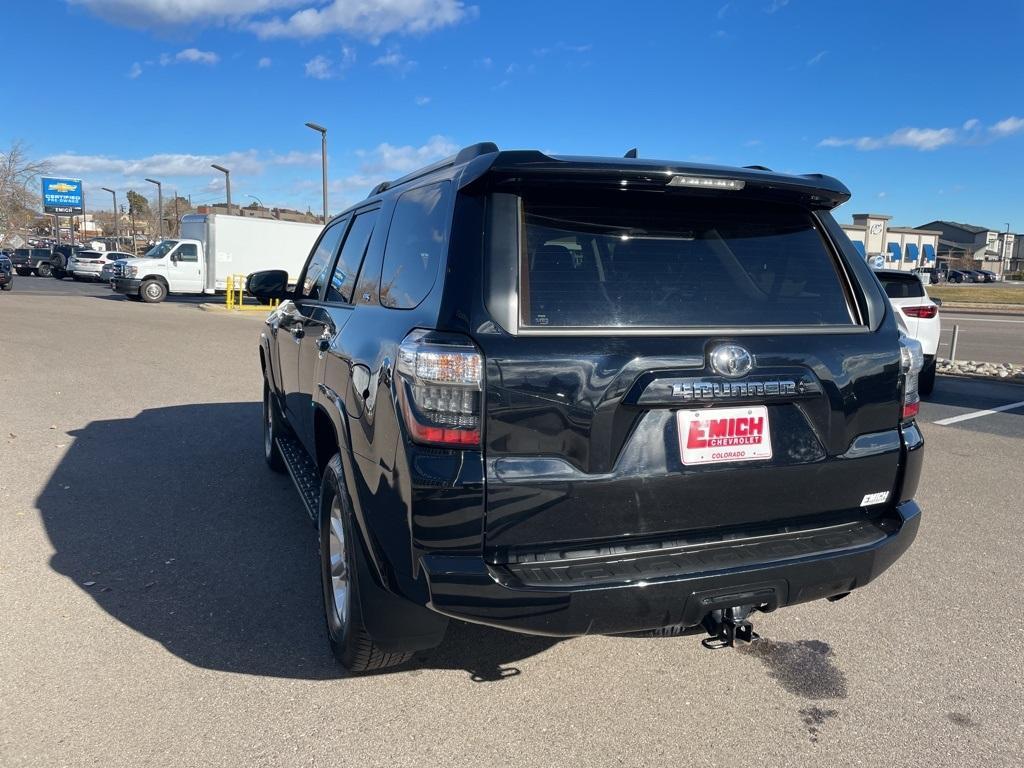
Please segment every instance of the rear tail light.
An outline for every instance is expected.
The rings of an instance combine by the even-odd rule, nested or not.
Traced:
[[[906,316],[917,318],[928,319],[936,317],[938,313],[938,306],[931,304],[933,305],[926,305],[910,307],[903,307],[902,310]]]
[[[920,398],[918,385],[919,377],[924,362],[922,346],[917,340],[910,338],[901,332],[900,337],[901,365],[902,391],[903,395],[901,416],[901,420],[910,420],[917,416],[919,410]]]
[[[405,421],[413,440],[419,443],[452,447],[475,447],[480,445],[481,435],[480,430],[483,370],[482,356],[470,340],[459,336],[414,331],[401,344],[397,367],[399,375],[398,392]]]

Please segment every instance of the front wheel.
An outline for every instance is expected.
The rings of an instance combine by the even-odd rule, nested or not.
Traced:
[[[336,454],[328,464],[323,476],[319,504],[321,565],[324,609],[330,645],[335,658],[349,671],[357,673],[380,670],[403,663],[413,655],[409,652],[386,652],[377,647],[364,624],[359,586],[357,578],[360,543],[357,539],[350,502],[344,488],[340,457]]]
[[[265,378],[264,385],[263,410],[263,425],[265,460],[268,466],[275,472],[283,473],[287,470],[284,461],[277,444],[277,438],[281,436],[282,428],[279,411],[271,393],[269,385]]]
[[[51,266],[47,263],[43,263],[38,266],[37,271],[38,276],[43,277],[51,277]]]
[[[167,287],[159,280],[150,279],[143,282],[140,288],[140,296],[142,300],[148,303],[160,303],[167,297]]]

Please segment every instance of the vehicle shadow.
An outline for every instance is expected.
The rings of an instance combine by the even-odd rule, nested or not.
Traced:
[[[221,403],[149,409],[132,418],[97,421],[69,434],[74,438],[36,502],[54,550],[51,566],[74,582],[111,616],[191,664],[208,669],[288,678],[327,679],[346,676],[329,652],[322,616],[316,534],[288,478],[268,471],[262,459],[260,403]],[[528,637],[452,622],[444,645],[396,672],[428,668],[465,670],[476,681],[499,680],[520,672],[511,664],[546,650],[556,639]]]
[[[954,406],[971,410],[981,410],[997,407],[1024,399],[1024,388],[1019,381],[981,378],[946,376],[940,375],[936,380],[936,386],[931,394],[922,399],[926,402],[941,405]],[[1007,416],[1022,415],[1013,411],[1006,411]]]

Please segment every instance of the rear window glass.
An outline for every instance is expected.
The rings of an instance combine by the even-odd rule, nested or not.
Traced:
[[[787,205],[628,192],[574,204],[545,195],[524,195],[525,248],[521,252],[520,307],[522,324],[537,327],[638,327],[817,325],[852,325],[848,301],[831,254],[807,211]]]
[[[923,297],[925,293],[922,282],[917,276],[912,274],[905,275],[877,274],[879,279],[886,293],[889,298],[914,298]]]
[[[416,307],[427,295],[433,286],[441,259],[447,247],[449,210],[448,200],[450,186],[447,181],[414,189],[403,194],[397,201],[386,243],[380,291],[380,304],[391,308],[406,309]]]

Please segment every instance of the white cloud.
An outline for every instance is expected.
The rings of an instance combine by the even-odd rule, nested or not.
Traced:
[[[485,69],[490,69],[493,65],[493,59],[489,57],[485,57],[480,59],[475,62],[476,65]]]
[[[261,57],[258,62],[257,66],[262,69],[271,67],[272,63],[271,58],[267,57]]]
[[[392,175],[406,173],[434,161],[455,153],[460,148],[445,136],[434,135],[424,144],[418,147],[410,145],[395,146],[388,143],[381,143],[372,150],[357,150],[356,155],[361,159],[360,170],[361,174],[371,176],[377,174]]]
[[[246,25],[262,38],[282,37],[311,38],[338,32],[343,32],[368,39],[375,43],[389,34],[424,34],[459,22],[476,14],[477,10],[474,6],[467,7],[462,0],[333,0],[325,5],[302,8],[286,18],[276,17],[266,20],[253,20]]]
[[[204,51],[194,48],[187,48],[177,53],[174,58],[176,62],[199,63],[207,65],[211,65],[215,64],[219,61],[219,57],[216,53],[208,51]]]
[[[883,198],[887,197],[887,192],[883,191],[881,191],[877,193],[877,197],[880,199],[885,199]]]
[[[811,67],[817,65],[825,57],[828,52],[827,50],[822,50],[809,59],[806,63],[806,66]]]
[[[179,177],[205,176],[211,173],[210,165],[215,162],[241,174],[253,174],[262,172],[267,161],[254,150],[218,155],[174,154],[156,154],[134,159],[113,157],[105,155],[83,155],[72,153],[54,155],[44,159],[57,173],[76,174],[117,174],[125,176],[156,176]]]
[[[357,57],[357,53],[354,48],[347,46],[342,46],[341,53],[341,60],[340,65],[344,70],[355,64]]]
[[[821,147],[853,147],[858,150],[867,151],[896,147],[910,148],[922,151],[932,151],[951,144],[972,145],[985,144],[1024,131],[1024,118],[1011,116],[993,124],[987,128],[987,137],[979,135],[980,120],[973,118],[964,122],[961,129],[951,128],[923,128],[907,127],[879,137],[865,136],[853,138],[827,137],[817,144]]]
[[[389,68],[404,76],[418,65],[418,62],[406,58],[398,48],[389,48],[386,53],[380,56],[372,62],[372,66]]]
[[[718,19],[723,19],[726,15],[731,5],[731,2],[727,2],[720,7],[716,14]]]
[[[1024,118],[1012,116],[1004,119],[996,123],[989,128],[989,132],[997,137],[1002,137],[1009,136],[1024,131]]]
[[[316,79],[323,80],[329,79],[334,76],[333,65],[332,60],[323,55],[318,55],[306,62],[304,66],[306,76]]]
[[[142,75],[143,70],[139,62],[134,62],[131,66],[126,76],[131,79],[135,79]]]
[[[415,106],[424,106],[428,105],[431,101],[431,97],[427,96],[417,96],[414,100]]]
[[[937,129],[906,127],[880,137],[870,137],[848,138],[828,137],[819,142],[820,147],[840,147],[851,146],[862,151],[867,151],[893,147],[905,147],[925,151],[931,151],[955,142],[957,138],[957,130],[950,128]]]
[[[769,6],[765,8],[765,12],[769,14],[773,14],[780,10],[789,4],[789,0],[772,0]]]

